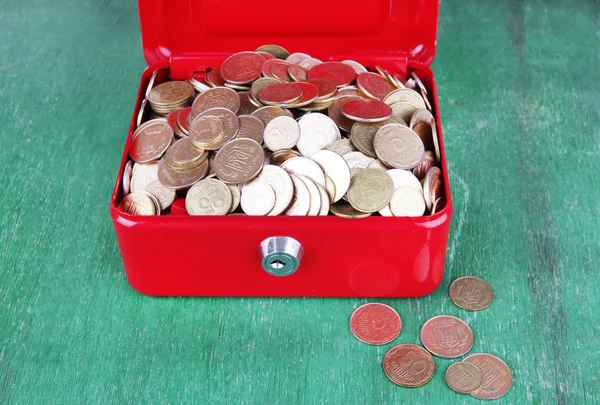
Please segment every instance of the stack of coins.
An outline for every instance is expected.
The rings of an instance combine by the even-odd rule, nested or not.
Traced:
[[[346,218],[364,218],[372,215],[410,217],[435,214],[445,207],[445,199],[436,126],[427,89],[414,71],[406,78],[376,66],[371,70],[352,60],[323,62],[304,53],[290,53],[276,45],[265,45],[252,52],[240,52],[227,57],[218,68],[211,69],[205,74],[196,74],[187,81],[170,81],[159,83],[156,74],[151,80],[141,107],[149,103],[154,115],[146,122],[143,111],[138,116],[138,128],[131,139],[130,156],[136,166],[159,162],[156,179],[165,187],[190,200],[188,206],[193,207],[197,193],[187,193],[195,184],[208,177],[223,184],[226,189],[240,191],[239,203],[232,197],[229,209],[201,211],[189,209],[191,215],[210,215],[240,213],[251,215],[335,215]],[[123,184],[131,182],[131,170],[123,174]],[[218,198],[217,193],[204,198]]]
[[[436,368],[434,356],[449,359],[464,357],[471,349],[474,342],[474,335],[467,323],[456,317],[447,315],[440,315],[431,318],[424,323],[420,332],[421,345],[404,343],[394,346],[385,355],[382,364],[384,373],[395,384],[405,387],[418,387],[424,385],[433,378]],[[445,374],[446,383],[452,390],[482,399],[496,399],[506,394],[512,386],[512,374],[506,363],[497,357],[486,353],[478,353],[470,355],[448,367]],[[393,308],[379,303],[368,303],[357,308],[350,317],[350,330],[359,341],[372,345],[381,345],[389,343],[399,336],[402,328],[401,318]],[[451,300],[461,308],[473,311],[482,310],[490,305],[494,296],[493,291],[487,282],[476,277],[469,276],[457,279],[450,286],[449,293]]]

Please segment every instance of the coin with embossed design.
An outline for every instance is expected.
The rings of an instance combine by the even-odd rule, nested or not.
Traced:
[[[290,75],[289,77],[288,70],[291,65],[287,62],[280,60],[278,60],[270,65],[269,70],[270,76],[278,79],[284,82],[290,82],[291,80]],[[266,68],[263,64],[263,70]],[[270,64],[265,64],[268,65]]]
[[[176,194],[175,190],[166,187],[157,179],[151,182],[145,187],[145,191],[153,195],[156,199],[160,208],[159,211],[164,210],[170,207],[173,202],[175,198]]]
[[[320,78],[313,78],[306,81],[306,82],[310,83],[316,86],[319,91],[319,95],[316,101],[321,101],[329,99],[333,97],[337,91],[336,85],[331,81],[326,79]]]
[[[480,387],[483,381],[483,376],[478,367],[470,363],[464,361],[462,362],[458,362],[451,365],[447,368],[445,375],[445,379],[448,386],[453,390],[460,393],[470,393]]]
[[[403,186],[395,189],[389,204],[389,211],[393,216],[400,217],[411,217],[422,216],[424,213],[426,208],[422,193],[411,187]],[[380,211],[382,216],[386,216],[387,211],[385,209]]]
[[[284,109],[276,106],[266,106],[258,109],[251,114],[251,115],[261,119],[261,120],[265,126],[268,125],[271,120],[277,117],[287,115]]]
[[[190,138],[192,138],[192,127],[194,127],[195,121],[203,117],[208,116],[219,118],[222,122],[223,126],[223,136],[203,146],[202,149],[215,150],[219,149],[224,145],[236,137],[239,129],[239,119],[231,110],[224,108],[212,108],[203,112],[195,119],[190,128]],[[195,144],[197,146],[201,146],[196,144]]]
[[[265,127],[262,121],[258,118],[254,116],[248,115],[241,115],[238,117],[239,121],[239,129],[236,138],[247,138],[252,139],[261,144],[263,141],[263,136]]]
[[[378,211],[385,207],[391,200],[394,190],[394,186],[393,181],[389,174],[380,170],[374,169],[364,169],[355,175],[351,182],[350,186],[347,192],[348,202],[356,209],[362,212],[373,212]]]
[[[198,95],[198,96],[192,104],[191,113],[194,118],[198,117],[199,115],[208,110],[214,108],[225,108],[236,114],[240,106],[240,98],[235,90],[225,87],[214,87]]]
[[[466,357],[463,362],[471,363],[479,368],[483,376],[483,381],[480,387],[471,393],[471,396],[481,399],[496,399],[501,397],[507,393],[511,388],[513,379],[511,371],[504,361],[493,355],[484,353],[478,353]]]
[[[157,213],[156,205],[150,196],[142,192],[132,192],[123,198],[117,208],[121,211],[131,215],[142,215],[147,216],[156,215]]]
[[[473,334],[470,328],[465,322],[458,318],[447,315],[441,315],[428,319],[422,327],[420,333],[420,339],[424,347],[435,356],[446,358],[455,358],[460,357],[468,353],[472,346],[474,339]]]
[[[297,175],[302,175],[306,176],[315,182],[321,185],[321,186],[325,186],[325,182],[324,175],[323,171],[319,165],[311,159],[303,157],[296,157],[285,161],[281,164],[281,168],[290,174]]]
[[[326,150],[329,150],[334,152],[342,156],[348,153],[355,152],[356,150],[349,139],[344,138],[333,142],[333,143],[326,148]]]
[[[494,297],[494,293],[490,285],[485,281],[477,277],[469,276],[461,277],[453,281],[449,288],[449,294],[453,303],[459,307],[471,311],[478,311],[487,308],[491,303]]]
[[[291,202],[294,194],[294,186],[290,175],[280,167],[272,165],[265,165],[259,175],[251,183],[266,183],[275,191],[275,203],[273,208],[269,211],[268,215],[278,215],[287,209]]]
[[[293,64],[288,67],[288,73],[291,78],[295,81],[304,81],[308,79],[308,70],[305,68],[299,65]]]
[[[271,186],[265,182],[251,182],[244,185],[242,189],[240,204],[244,212],[249,215],[256,216],[261,216],[266,215],[274,208],[276,201],[276,197],[275,192]]]
[[[222,147],[215,156],[214,163],[214,170],[218,178],[226,183],[233,184],[242,183],[253,179],[261,171],[264,161],[264,151],[259,143],[251,139],[243,138],[233,140]]]
[[[250,52],[246,51],[233,54],[224,60],[220,68],[221,75],[225,81],[235,84],[244,84],[249,83],[260,77],[262,64],[265,62],[265,58],[255,52]]]
[[[159,163],[155,161],[143,164],[139,163],[135,163],[133,167],[130,185],[130,192],[139,192],[144,191],[145,188],[149,183],[158,178],[158,171]]]
[[[272,151],[277,151],[283,149],[290,149],[297,145],[300,138],[300,128],[296,120],[287,116],[280,116],[282,117],[277,117],[270,121],[264,130],[264,144]]]
[[[350,169],[357,169],[355,168],[365,169],[369,167],[373,163],[375,159],[371,158],[372,157],[367,156],[361,152],[351,152],[345,154],[342,156],[347,163]]]
[[[405,387],[418,387],[423,385],[431,380],[435,372],[436,367],[434,359],[429,352],[420,346],[412,344],[401,344],[391,348],[385,355],[383,361],[383,369],[387,377],[395,384]]]
[[[386,344],[394,340],[400,333],[402,326],[402,322],[400,317],[394,309],[386,305],[379,303],[367,303],[357,308],[353,313],[350,319],[350,327],[351,331],[356,338],[362,342],[373,345],[381,345]]]
[[[189,129],[189,140],[196,148],[203,149],[217,149],[211,146],[216,145],[224,136],[224,123],[219,117],[208,115],[207,116],[199,117],[192,122]]]
[[[302,95],[302,88],[296,83],[277,83],[264,88],[257,95],[259,99],[263,104],[272,105],[285,105],[299,100]]]
[[[160,182],[166,187],[177,190],[183,190],[189,188],[207,175],[209,168],[209,159],[205,159],[200,163],[189,168],[181,170],[175,169],[169,166],[164,158],[158,165],[158,173],[157,175]]]
[[[342,218],[364,218],[369,217],[372,213],[366,213],[358,211],[347,202],[343,200],[340,200],[335,203],[330,205],[330,211],[335,215]]]
[[[334,122],[339,128],[347,132],[351,130],[355,121],[342,113],[342,107],[350,101],[355,100],[362,100],[362,98],[357,96],[338,96],[331,104],[328,108],[328,115]]]
[[[170,146],[165,154],[165,159],[169,165],[175,168],[186,168],[201,163],[202,160],[207,159],[208,155],[208,151],[200,149],[194,146],[192,142],[189,138],[184,138],[177,141]]]
[[[310,83],[306,82],[297,82],[296,85],[302,89],[302,96],[297,100],[292,103],[287,104],[287,108],[297,108],[301,107],[306,106],[314,102],[317,98],[319,94],[318,88],[314,85]]]
[[[338,87],[343,87],[353,82],[356,78],[357,74],[353,67],[340,62],[324,62],[311,67],[308,72],[309,79],[325,79],[330,81]]]
[[[189,215],[225,215],[228,213],[232,203],[232,196],[230,191],[226,184],[216,179],[205,179],[200,181],[190,188],[186,196],[186,209]]]
[[[212,87],[221,87],[225,85],[225,82],[223,78],[219,69],[215,68],[216,69],[211,69],[206,76],[206,82]]]
[[[370,72],[366,72],[358,75],[357,80],[357,85],[361,90],[365,94],[370,98],[382,101],[388,94],[392,92],[395,88],[387,79],[380,75],[376,73]]]
[[[340,63],[342,63],[346,64],[350,66],[356,71],[357,75],[363,73],[367,72],[367,69],[361,64],[360,63],[353,60],[344,60]]]
[[[335,141],[342,138],[338,127],[333,120],[326,115],[319,113],[311,113],[301,117],[298,122],[301,132],[297,147],[304,157],[308,157],[318,151],[326,148]]]
[[[423,157],[425,151],[422,141],[414,131],[400,124],[389,124],[380,128],[377,132],[374,138],[374,148],[380,160],[390,167],[401,169],[411,169],[419,164]]]
[[[173,136],[173,131],[168,123],[166,119],[155,119],[146,122],[136,129],[133,135],[129,151],[130,156],[135,162],[144,163],[159,159],[165,152],[171,143]]]
[[[386,96],[382,101],[390,106],[399,102],[406,102],[417,106],[417,109],[426,109],[425,104],[422,97],[416,91],[406,88],[403,88],[394,90]],[[410,117],[407,119],[410,120]]]

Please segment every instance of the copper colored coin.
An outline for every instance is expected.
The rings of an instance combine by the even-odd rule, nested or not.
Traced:
[[[207,175],[209,168],[209,160],[205,159],[202,163],[189,169],[181,170],[177,170],[170,167],[163,159],[158,166],[158,179],[163,186],[177,190],[181,190],[189,188]]]
[[[295,101],[299,100],[302,95],[302,89],[297,83],[278,83],[267,87],[261,90],[257,96],[262,103],[269,105],[278,105],[292,103]]]
[[[431,380],[435,372],[436,367],[434,359],[429,352],[420,346],[412,344],[400,344],[390,349],[383,358],[383,369],[387,377],[396,384],[405,387],[418,387],[423,385]]]
[[[445,375],[446,382],[451,389],[457,392],[467,394],[473,392],[481,386],[483,379],[482,374],[478,367],[468,362],[462,361],[453,364],[447,368]]]
[[[238,95],[240,99],[240,106],[237,112],[238,116],[245,115],[249,115],[253,112],[258,108],[259,108],[250,101],[249,91],[241,91],[243,92],[238,92]]]
[[[318,100],[322,100],[330,98],[336,93],[337,89],[335,84],[329,80],[325,79],[313,78],[315,79],[310,79],[305,81],[314,85],[318,88],[319,92]]]
[[[314,66],[308,71],[308,77],[311,79],[319,78],[328,80],[334,83],[338,87],[342,87],[351,83],[356,79],[357,75],[356,71],[349,65],[339,62],[325,62]]]
[[[208,72],[207,77],[206,75],[206,80],[211,86],[212,87],[220,87],[224,86],[225,82],[223,78],[219,69],[215,68]]]
[[[348,118],[356,121],[365,122],[378,122],[383,121],[390,117],[392,113],[391,107],[377,100],[365,99],[356,99],[344,103],[341,107],[341,112]]]
[[[144,193],[140,192],[135,192],[125,196],[118,206],[119,210],[130,215],[143,215],[148,216],[157,214],[156,206],[150,196]]]
[[[360,100],[362,97],[352,96],[338,96],[328,108],[328,115],[336,124],[339,128],[347,132],[349,132],[353,125],[354,121],[343,114],[342,113],[341,107],[348,102],[352,100]]]
[[[288,108],[295,108],[305,106],[315,101],[319,94],[318,88],[314,85],[310,83],[306,82],[298,82],[294,83],[302,88],[302,96],[297,100],[292,103],[288,104]]]
[[[165,152],[171,143],[173,136],[173,131],[168,123],[166,119],[155,119],[146,122],[136,129],[133,135],[129,151],[130,156],[135,162],[144,163],[159,159]]]
[[[277,151],[272,154],[269,160],[270,165],[280,166],[286,161],[292,158],[297,157],[303,157],[298,151],[291,149],[282,149]]]
[[[494,293],[490,285],[485,281],[477,277],[469,276],[465,276],[454,280],[450,286],[449,293],[452,302],[459,307],[471,311],[477,311],[487,308],[491,303],[494,297]]]
[[[350,328],[355,337],[359,340],[365,343],[375,345],[381,345],[386,344],[394,340],[400,333],[402,326],[401,318],[394,309],[386,305],[378,303],[368,303],[357,308],[353,313],[350,319]]]
[[[243,183],[252,179],[261,171],[264,161],[264,151],[259,143],[251,139],[244,138],[233,140],[222,147],[217,153],[214,160],[214,170],[217,176],[224,182],[230,184],[234,184]]]
[[[305,68],[301,66],[297,65],[290,65],[288,69],[288,75],[295,81],[304,81],[308,79],[308,70]]]
[[[511,388],[513,379],[511,371],[504,361],[493,355],[482,353],[478,353],[469,356],[462,361],[470,363],[478,367],[483,375],[483,381],[480,387],[471,393],[472,396],[481,399],[496,399],[501,397],[507,393]]]
[[[423,180],[427,173],[435,164],[435,154],[431,151],[426,151],[423,158],[419,164],[412,170],[414,175],[420,180]]]
[[[465,322],[458,318],[446,315],[440,315],[427,320],[422,327],[420,333],[420,338],[423,345],[429,352],[436,356],[444,358],[456,358],[464,355],[469,352],[473,344],[474,339],[473,334],[470,328]]]
[[[240,126],[238,131],[237,138],[247,138],[252,139],[262,145],[265,126],[261,120],[257,117],[249,115],[241,115],[237,118],[239,118]]]
[[[235,90],[225,87],[214,87],[198,95],[192,105],[191,114],[195,118],[204,112],[212,108],[225,108],[235,113],[238,111],[240,104],[239,96]]]
[[[391,92],[396,89],[386,78],[376,73],[368,72],[366,73],[361,73],[357,78],[357,85],[365,94],[371,98],[376,99],[381,101]]]
[[[165,159],[168,164],[174,168],[188,168],[193,167],[199,164],[208,157],[208,151],[196,148],[193,144],[190,138],[183,138],[172,144],[165,153]]]
[[[235,84],[244,84],[249,83],[261,76],[261,68],[265,60],[263,56],[254,52],[240,52],[230,56],[224,60],[220,68],[221,75],[225,81]]]
[[[271,64],[270,71],[270,76],[289,83],[291,79],[288,74],[288,70],[290,66],[290,64],[284,61],[278,60],[275,63]]]

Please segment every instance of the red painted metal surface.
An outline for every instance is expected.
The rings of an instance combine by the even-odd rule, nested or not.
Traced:
[[[150,295],[227,296],[408,297],[427,295],[438,286],[442,278],[449,232],[452,206],[435,82],[428,66],[434,57],[437,19],[437,1],[376,1],[351,10],[345,1],[315,2],[314,8],[304,2],[302,9],[276,10],[283,20],[276,19],[274,13],[258,14],[261,10],[250,2],[239,1],[139,0],[145,58],[150,66],[143,75],[110,208],[128,280],[138,292]],[[335,217],[254,217],[239,215],[220,217],[199,217],[182,215],[180,202],[171,215],[149,217],[133,216],[120,212],[116,207],[121,198],[120,183],[140,103],[152,71],[160,69],[174,79],[183,79],[217,66],[232,52],[254,49],[265,43],[278,43],[292,51],[302,51],[324,60],[354,59],[373,69],[376,65],[401,74],[415,70],[432,93],[442,159],[441,163],[447,200],[445,208],[434,215],[416,218],[372,217],[361,219],[346,219]],[[299,270],[290,276],[280,277],[270,275],[262,269],[258,249],[262,239],[279,235],[293,237],[304,246],[305,252]]]

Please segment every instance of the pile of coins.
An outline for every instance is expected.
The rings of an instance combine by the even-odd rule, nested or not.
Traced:
[[[442,358],[452,359],[464,356],[471,350],[474,342],[473,332],[465,322],[455,316],[441,315],[429,319],[423,325],[420,332],[420,339],[422,346],[415,344],[400,344],[391,348],[384,357],[382,366],[385,374],[395,384],[405,387],[419,387],[430,381],[435,373],[436,367],[434,356]],[[498,357],[485,353],[477,353],[465,357],[462,361],[454,363],[447,368],[445,375],[446,382],[452,390],[482,399],[496,399],[506,394],[512,386],[512,373],[506,364]],[[399,315],[392,307],[379,303],[368,303],[357,308],[350,317],[350,330],[359,341],[373,345],[381,345],[389,343],[399,336],[402,328],[402,321]],[[487,282],[477,277],[468,276],[457,279],[450,286],[449,293],[451,300],[461,308],[473,311],[482,310],[490,305],[494,296],[493,291]]]
[[[333,214],[344,218],[360,218],[372,215],[389,216],[417,216],[434,214],[445,207],[445,199],[436,124],[426,87],[414,72],[407,79],[378,67],[372,72],[356,61],[321,61],[303,53],[289,53],[277,45],[266,45],[254,51],[234,53],[205,75],[195,75],[187,81],[169,81],[157,83],[157,71],[150,80],[129,148],[129,161],[123,175],[121,210],[136,215],[166,215],[176,196],[184,198],[187,213],[191,215],[224,215],[228,214],[313,216]]]

